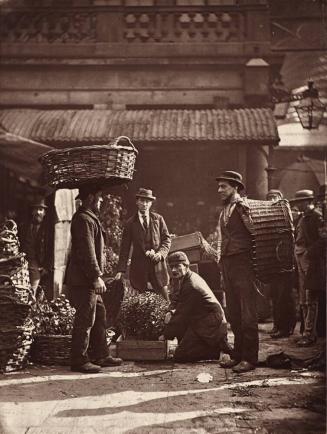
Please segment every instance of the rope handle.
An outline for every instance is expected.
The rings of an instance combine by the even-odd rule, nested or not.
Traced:
[[[111,142],[110,141],[110,146],[118,147],[128,149],[132,148],[133,151],[137,154],[138,154],[138,151],[132,142],[129,137],[125,136],[119,136],[116,138]],[[118,143],[122,140],[124,140],[128,142],[128,146]]]

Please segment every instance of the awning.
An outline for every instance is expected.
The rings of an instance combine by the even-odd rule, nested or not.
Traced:
[[[33,185],[37,185],[39,182],[42,170],[40,163],[38,161],[39,156],[53,148],[49,146],[9,133],[0,128],[0,166],[4,167],[14,172],[21,181],[28,181]]]
[[[69,147],[84,144],[106,143],[110,140],[120,135],[129,136],[134,142],[201,141],[221,141],[233,143],[244,142],[263,144],[278,144],[279,138],[274,116],[270,109],[263,108],[225,110],[221,109],[195,110],[46,110],[24,109],[10,109],[0,110],[0,122],[9,132],[37,141],[59,147],[65,146]]]

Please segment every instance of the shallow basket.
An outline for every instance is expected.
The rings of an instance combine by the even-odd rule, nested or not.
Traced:
[[[70,365],[70,359],[71,345],[72,339],[71,335],[39,335],[34,338],[31,350],[31,360],[35,363],[47,365],[61,365],[65,366]]]
[[[108,145],[99,145],[70,148],[59,150],[52,150],[41,156],[39,160],[43,167],[44,182],[55,188],[77,188],[83,184],[91,182],[98,183],[105,183],[115,185],[124,183],[133,179],[134,169],[136,158],[138,152],[128,137],[120,136]]]

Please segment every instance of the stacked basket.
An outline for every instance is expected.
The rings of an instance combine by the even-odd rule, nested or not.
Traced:
[[[29,301],[31,296],[29,285],[28,266],[23,254],[19,254],[19,244],[16,224],[10,219],[2,228],[0,234],[0,371],[7,372],[23,368],[26,366],[29,353],[32,341],[32,332],[34,328],[33,324],[29,317],[30,309]]]

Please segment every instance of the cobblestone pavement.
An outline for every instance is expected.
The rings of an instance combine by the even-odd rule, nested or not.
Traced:
[[[300,369],[298,365],[288,369],[270,369],[264,363],[268,355],[282,350],[300,362],[317,354],[324,348],[325,342],[320,340],[314,347],[301,349],[295,346],[296,335],[289,338],[274,340],[265,332],[272,324],[260,324],[260,363],[256,370],[238,376],[231,371],[220,368],[217,362],[204,362],[192,364],[175,364],[171,362],[145,363],[127,362],[120,368],[105,368],[103,373],[94,375],[75,374],[62,367],[32,366],[24,371],[0,376],[1,391],[0,396],[0,433],[7,434],[74,433],[78,434],[101,433],[252,433],[326,433],[325,378],[323,372]],[[213,379],[208,383],[201,383],[196,379],[199,373],[209,373]]]

